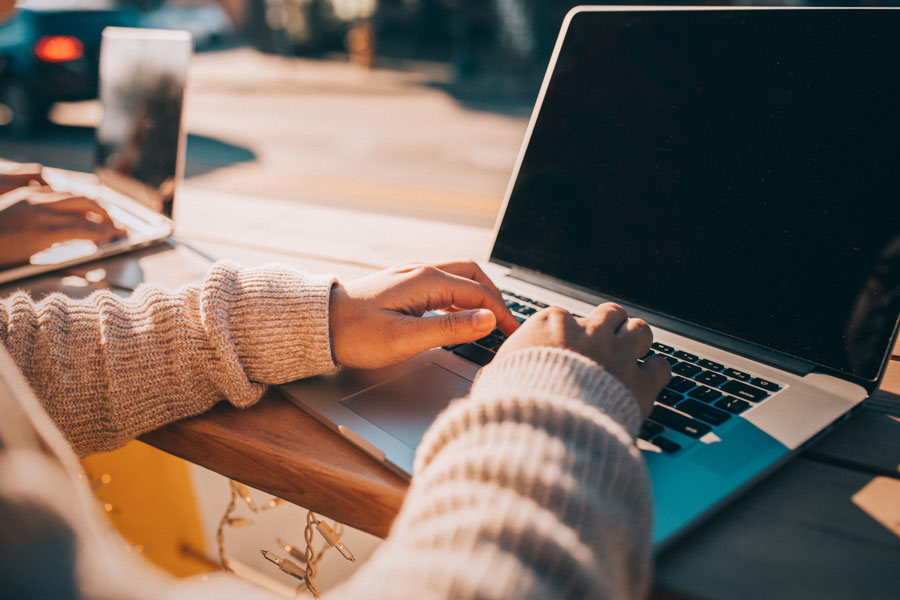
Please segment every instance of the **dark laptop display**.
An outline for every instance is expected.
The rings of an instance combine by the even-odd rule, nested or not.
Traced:
[[[787,11],[776,19],[764,11],[602,12],[582,14],[571,22],[493,249],[492,261],[545,274],[589,290],[865,380],[876,380],[896,327],[900,277],[900,12],[839,11]]]

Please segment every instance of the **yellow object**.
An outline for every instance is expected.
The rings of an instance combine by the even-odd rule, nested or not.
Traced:
[[[890,477],[880,476],[874,478],[854,495],[851,499],[854,504],[898,537],[900,537],[900,481]]]
[[[206,557],[204,536],[187,463],[141,442],[134,441],[115,451],[89,456],[82,461],[95,492],[111,522],[130,544],[127,550],[141,553],[151,562],[180,578],[213,571],[219,567]]]

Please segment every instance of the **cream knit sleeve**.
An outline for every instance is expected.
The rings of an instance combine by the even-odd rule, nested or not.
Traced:
[[[215,264],[202,284],[171,291],[146,284],[125,299],[103,290],[79,301],[55,294],[36,303],[22,291],[0,301],[0,337],[49,413],[80,455],[116,448],[141,433],[204,411],[223,398],[242,408],[257,402],[267,384],[284,382],[333,369],[328,328],[328,304],[334,277],[308,277],[280,265],[247,270],[226,262]]]
[[[387,540],[353,578],[329,598],[451,599],[641,598],[647,594],[651,567],[650,539],[652,512],[649,480],[641,457],[633,441],[641,421],[635,400],[621,383],[592,361],[569,351],[546,348],[519,351],[482,369],[469,398],[453,402],[426,433],[416,455],[415,473],[408,495]]]

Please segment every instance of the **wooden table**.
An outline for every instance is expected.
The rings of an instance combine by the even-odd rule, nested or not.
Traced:
[[[900,357],[895,357],[880,392],[845,423],[658,557],[654,597],[752,598],[883,598],[900,597],[900,394]],[[126,290],[143,279],[173,286],[199,279],[212,259],[228,257],[252,265],[277,259],[314,272],[333,272],[345,278],[409,259],[429,260],[484,257],[490,233],[481,228],[325,208],[186,190],[177,209],[177,242],[68,271],[69,280],[53,274],[27,282],[37,295],[61,287],[74,295],[91,289],[80,284],[77,277],[99,267],[106,271],[105,286]],[[243,411],[222,403],[204,415],[178,422],[142,437],[145,441],[180,457],[375,535],[386,535],[404,497],[408,484],[281,397],[277,390],[270,390],[258,405]]]

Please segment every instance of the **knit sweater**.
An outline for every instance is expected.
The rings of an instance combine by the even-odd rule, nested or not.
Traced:
[[[641,420],[634,399],[619,381],[586,357],[563,349],[533,348],[511,354],[482,369],[468,398],[457,400],[436,419],[417,450],[412,484],[387,540],[350,580],[328,595],[333,598],[636,598],[646,594],[650,570],[650,498],[648,477],[633,440]],[[0,337],[47,412],[79,454],[117,447],[142,432],[203,411],[223,398],[240,407],[254,403],[268,385],[333,370],[328,331],[328,303],[333,277],[307,277],[281,266],[251,270],[220,262],[202,284],[171,292],[147,285],[125,299],[101,291],[79,302],[56,294],[36,303],[22,293],[0,302]],[[56,524],[75,541],[75,559],[52,567],[71,576],[73,587],[85,597],[150,598],[168,597],[264,598],[266,593],[228,577],[214,577],[205,582],[171,580],[115,550],[114,535],[89,512],[78,513],[59,491],[70,485],[85,497],[84,487],[72,477],[73,462],[64,456],[56,462],[15,441],[15,426],[0,430],[0,509],[9,516],[20,510],[47,517],[43,522],[0,518],[0,557],[9,554],[12,540],[35,539],[33,529]],[[61,561],[58,551],[26,556],[16,553],[18,576],[48,568],[47,559]],[[29,409],[28,394],[18,393],[16,402]]]

